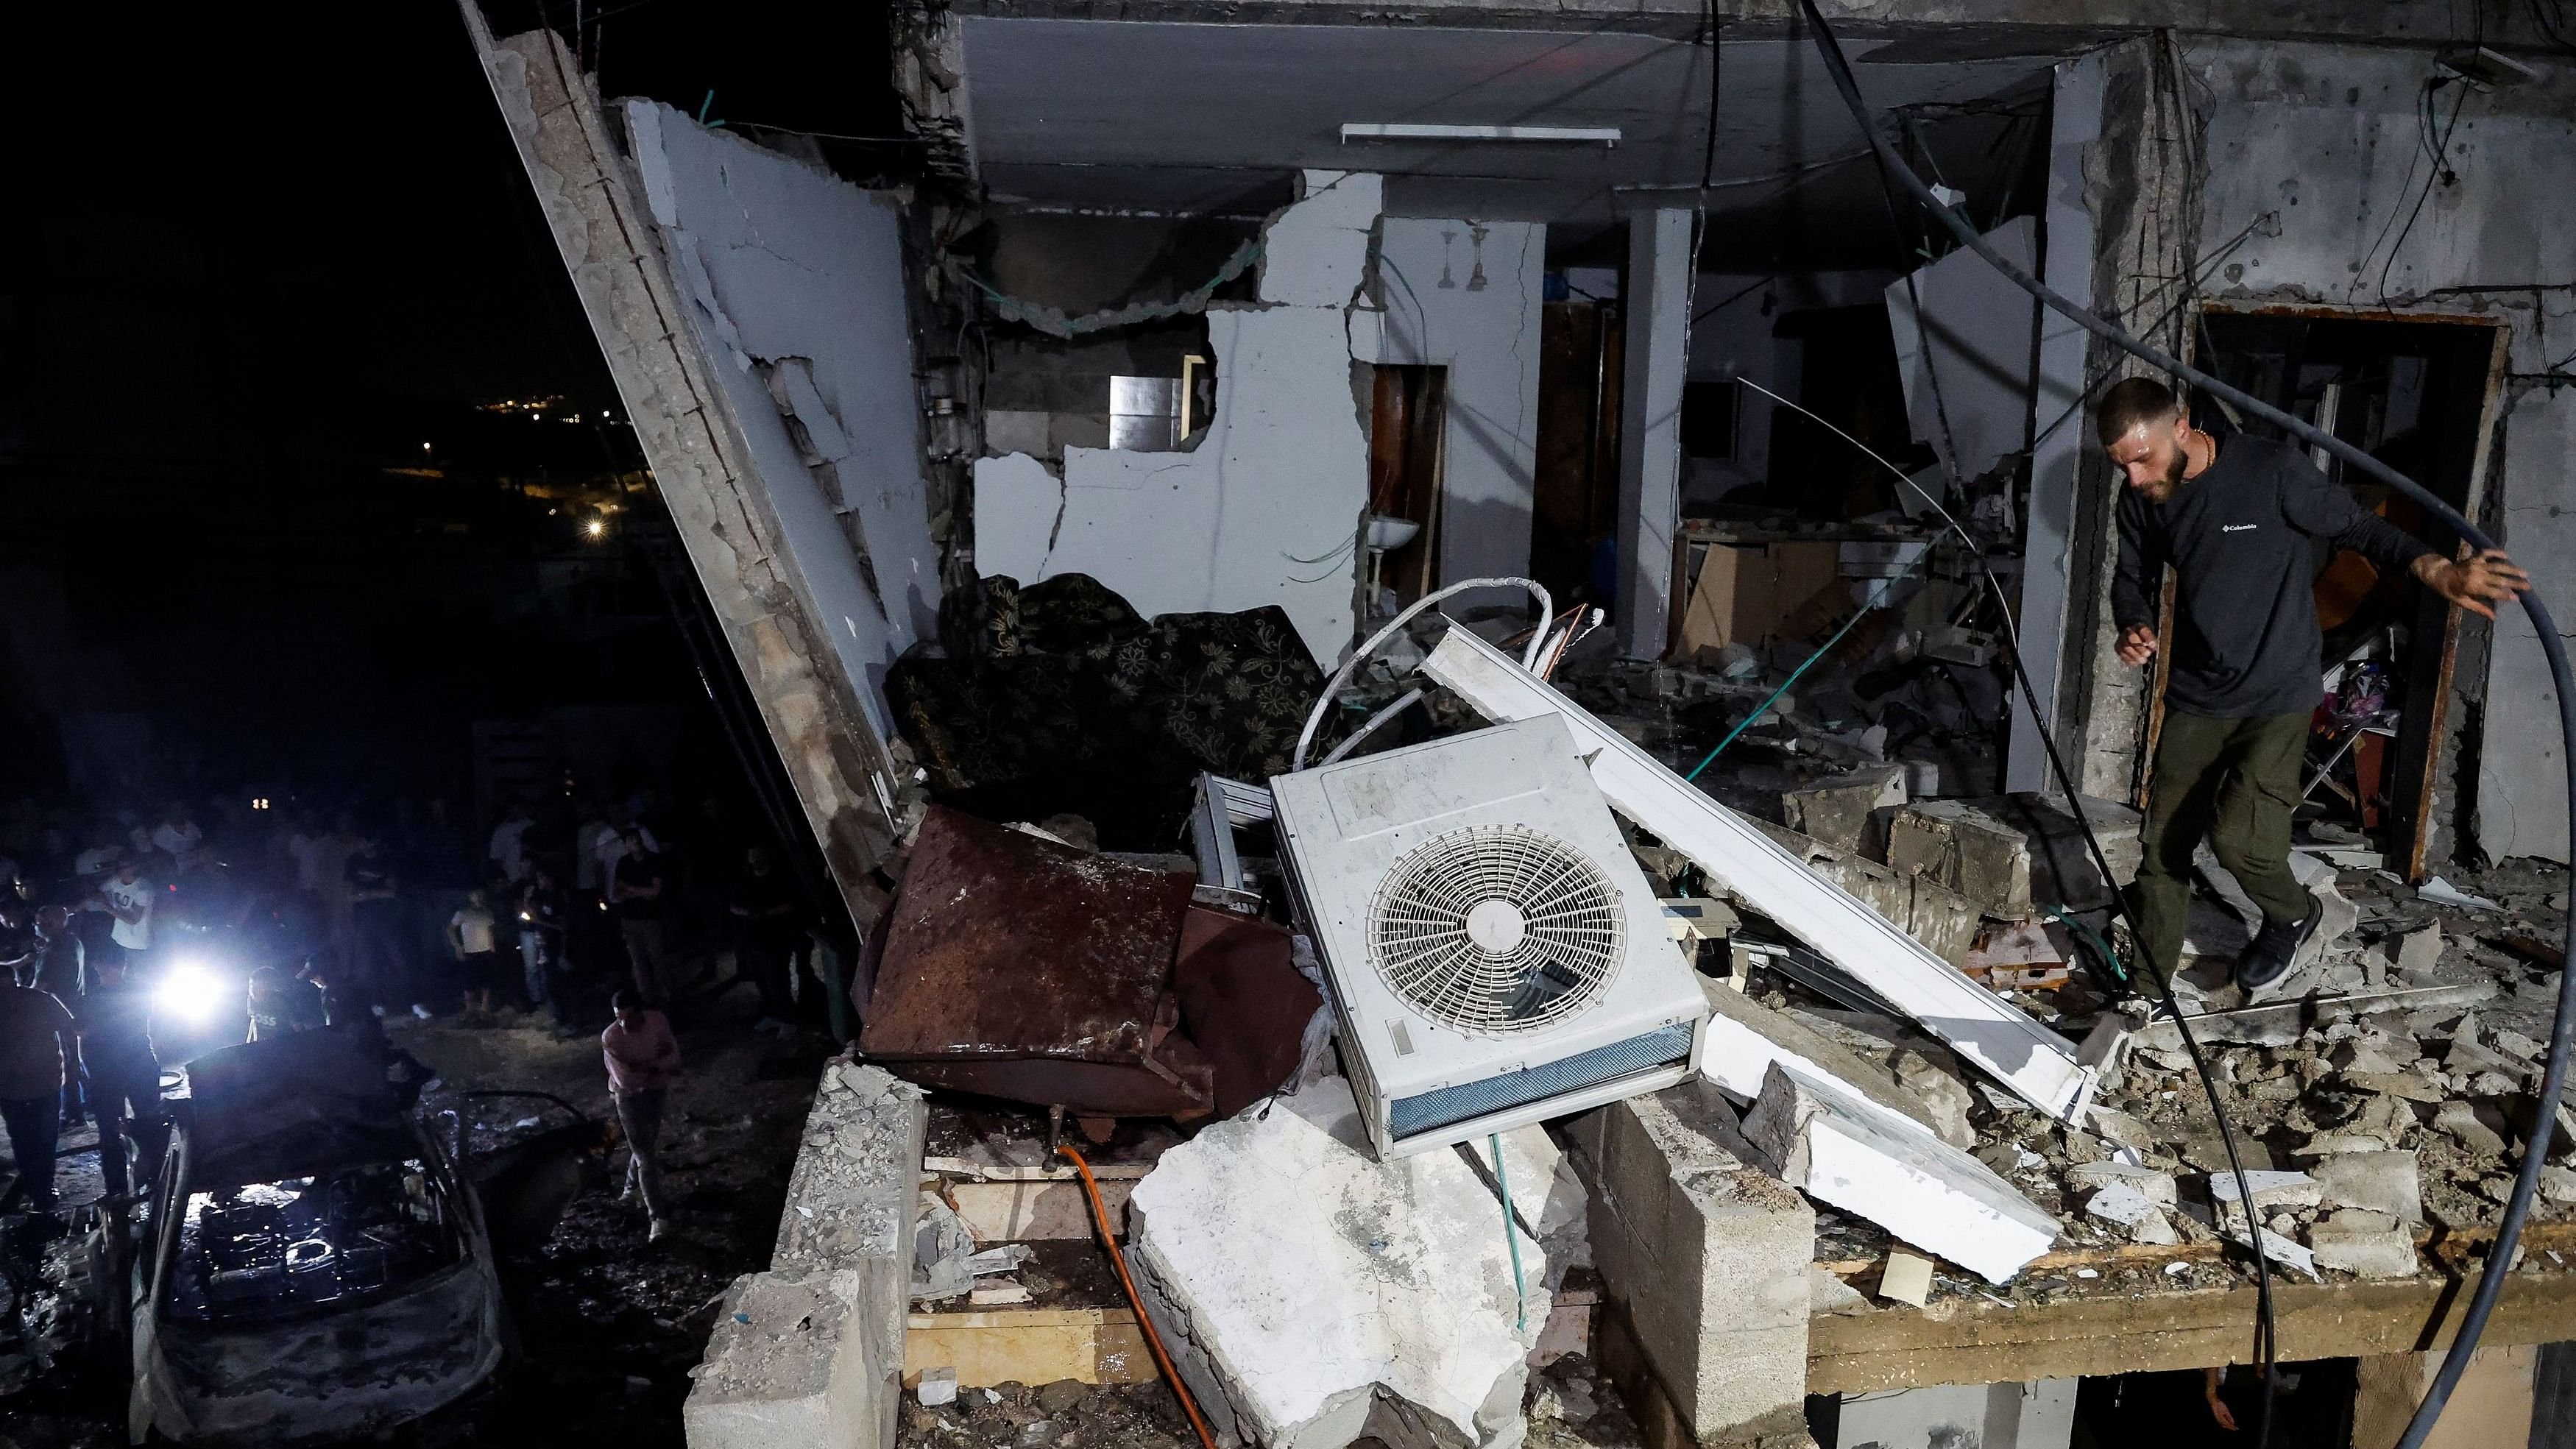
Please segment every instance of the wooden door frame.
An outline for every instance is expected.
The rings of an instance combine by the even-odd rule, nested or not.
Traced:
[[[2331,321],[2474,325],[2491,331],[2490,349],[2465,490],[2459,512],[2475,523],[2485,503],[2510,354],[2511,322],[2489,313],[2450,311],[2416,312],[2347,305],[2270,303],[2244,299],[2205,299],[2199,304],[2202,315],[2272,316]],[[2401,873],[2412,884],[2427,878],[2426,856],[2464,610],[2455,605],[2447,609],[2416,798],[2409,816],[2415,824]],[[2165,715],[2166,653],[2160,650],[2137,778],[2136,805],[2143,811],[2150,804],[2154,749]],[[2189,360],[2199,366],[2197,326],[2189,333]],[[2171,587],[2168,579],[2163,626],[2169,638],[2171,626]],[[2469,546],[2463,541],[2458,556],[2465,557]]]

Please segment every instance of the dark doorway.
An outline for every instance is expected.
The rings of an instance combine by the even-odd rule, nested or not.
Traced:
[[[1933,462],[1931,449],[1913,441],[1886,307],[1873,303],[1856,306],[1809,309],[1784,314],[1774,328],[1775,335],[1801,341],[1799,401],[1815,418],[1790,407],[1774,405],[1766,502],[1810,517],[1841,522],[1898,506],[1894,484],[1883,467],[1832,431],[1835,427],[1909,473]]]
[[[1370,574],[1373,590],[1393,590],[1397,610],[1438,586],[1436,562],[1444,453],[1446,368],[1433,365],[1388,364],[1374,368],[1371,432],[1370,512],[1376,516],[1409,522],[1418,528],[1402,545],[1381,551]],[[1366,602],[1370,613],[1390,613],[1374,593]]]
[[[2205,1369],[2084,1378],[2080,1384],[2071,1443],[2079,1449],[2162,1449],[2175,1444],[2221,1446],[2256,1443],[2260,1382],[2254,1369],[2239,1365],[2225,1369],[2214,1393],[2235,1428],[2225,1428],[2210,1402],[2213,1386]],[[2350,1358],[2278,1364],[2269,1442],[2277,1449],[2344,1449],[2350,1439],[2358,1363]]]
[[[2207,363],[2217,375],[2386,462],[2474,518],[2491,386],[2501,361],[2501,329],[2480,321],[2397,321],[2324,313],[2205,313]],[[2316,593],[2327,642],[2321,670],[2347,663],[2312,758],[2311,775],[2332,761],[2303,818],[2367,835],[2409,880],[2423,879],[2444,735],[2465,615],[2404,576],[2386,577],[2355,553],[2321,551]],[[2352,489],[2360,503],[2447,554],[2458,548],[2458,538],[2390,489],[2315,449],[2320,468]],[[2280,431],[2255,420],[2245,431],[2278,438]],[[2232,419],[2205,416],[2203,425],[2232,431]],[[2462,799],[2458,816],[2467,820],[2474,802]]]
[[[1616,599],[1592,597],[1592,560],[1615,532],[1619,485],[1620,401],[1624,330],[1617,302],[1575,299],[1546,303],[1543,308],[1531,558],[1533,575],[1563,607],[1580,596],[1608,608]]]

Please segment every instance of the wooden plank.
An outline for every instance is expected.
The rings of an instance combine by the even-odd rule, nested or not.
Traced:
[[[1090,1239],[1095,1236],[1090,1207],[1080,1182],[997,1181],[993,1182],[964,1181],[948,1184],[942,1195],[961,1216],[980,1244]],[[1103,1205],[1114,1228],[1123,1224],[1125,1204],[1136,1183],[1131,1180],[1105,1180],[1098,1183]]]
[[[1010,1382],[1037,1385],[1068,1379],[1091,1384],[1140,1383],[1159,1377],[1153,1357],[1133,1313],[1125,1309],[1044,1310],[1028,1309],[909,1315],[906,1326],[903,1383],[914,1386],[924,1368],[954,1367],[961,1387],[981,1387]]]
[[[1808,1392],[1870,1392],[1916,1386],[2192,1368],[2247,1361],[2255,1319],[2256,1291],[2247,1284],[2220,1289],[2125,1293],[2112,1289],[2048,1303],[2006,1304],[1982,1297],[1939,1300],[1922,1310],[1890,1305],[1859,1313],[1815,1315],[1810,1328]],[[2370,1356],[2445,1347],[2479,1279],[2473,1272],[2396,1281],[2317,1283],[2274,1281],[2282,1360]],[[2576,1339],[2576,1275],[2550,1262],[2537,1245],[2502,1293],[2481,1343],[2497,1346]]]

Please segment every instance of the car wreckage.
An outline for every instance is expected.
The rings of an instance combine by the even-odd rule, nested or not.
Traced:
[[[190,1063],[188,1097],[173,1101],[173,1130],[142,1219],[130,1283],[131,1379],[126,1428],[136,1443],[155,1435],[185,1443],[271,1442],[377,1433],[451,1405],[490,1383],[504,1360],[506,1329],[502,1290],[481,1200],[454,1152],[388,1089],[381,1057],[353,1032],[320,1029],[223,1049]]]

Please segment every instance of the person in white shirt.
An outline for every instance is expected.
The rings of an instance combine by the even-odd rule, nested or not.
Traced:
[[[140,965],[153,943],[153,913],[157,898],[155,885],[141,877],[137,860],[129,854],[119,861],[115,873],[99,884],[96,909],[104,909],[115,918],[110,934],[111,943],[125,959],[129,969]]]
[[[490,1024],[494,1009],[493,995],[501,973],[497,923],[482,889],[469,891],[466,904],[454,913],[446,929],[447,943],[462,972],[462,1011],[468,1025]]]
[[[525,838],[534,821],[528,807],[522,802],[513,799],[491,834],[487,853],[501,878],[513,887],[523,884],[527,878],[529,866],[525,850]]]
[[[160,823],[153,828],[149,838],[154,848],[169,855],[179,873],[186,874],[196,869],[203,855],[204,831],[194,820],[184,802],[174,801],[167,806]]]

